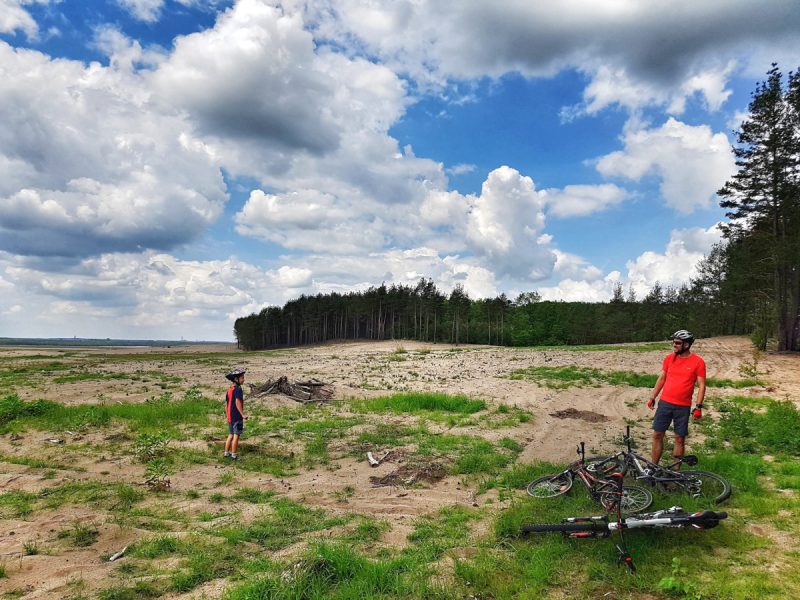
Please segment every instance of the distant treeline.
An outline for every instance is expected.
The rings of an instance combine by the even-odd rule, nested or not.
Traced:
[[[438,290],[432,280],[422,278],[416,286],[397,285],[372,287],[365,291],[343,294],[335,293],[304,296],[286,303],[283,307],[267,307],[260,312],[236,320],[234,330],[238,343],[247,350],[318,343],[333,340],[371,340],[404,339],[431,342],[486,344],[515,346],[618,343],[664,339],[677,329],[688,328],[700,337],[751,332],[752,324],[732,307],[723,307],[715,299],[704,296],[702,282],[676,289],[656,285],[640,302],[630,290],[625,296],[621,284],[615,287],[613,300],[603,303],[542,301],[536,292],[522,294],[512,301],[504,295],[489,299],[471,299],[459,285],[448,296]]]

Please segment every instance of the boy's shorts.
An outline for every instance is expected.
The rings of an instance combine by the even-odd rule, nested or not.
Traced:
[[[688,435],[688,424],[691,407],[677,405],[661,400],[658,404],[651,428],[656,432],[665,432],[669,427],[672,422],[674,425],[674,431],[676,435],[684,437]]]
[[[244,427],[243,421],[238,421],[229,423],[229,434],[236,435],[241,435],[243,431]]]

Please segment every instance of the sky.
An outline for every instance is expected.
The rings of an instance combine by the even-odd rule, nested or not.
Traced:
[[[800,4],[795,0],[561,0],[557,1],[413,0],[110,0],[0,0],[0,337],[76,337],[232,341],[234,319],[306,294],[361,290],[384,283],[412,285],[425,276],[446,293],[459,283],[473,299],[535,291],[548,300],[607,301],[616,283],[642,297],[656,284],[678,286],[696,274],[697,264],[721,238],[717,226],[725,217],[715,193],[736,170],[731,148],[754,88],[775,61],[786,72],[800,68]]]

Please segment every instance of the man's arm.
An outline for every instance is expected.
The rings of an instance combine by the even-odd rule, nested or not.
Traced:
[[[656,400],[664,385],[666,377],[666,373],[663,369],[656,383],[650,398],[647,403],[649,408],[652,409],[654,406]]]
[[[696,407],[702,407],[704,399],[706,387],[706,377],[697,377],[698,387],[698,393],[696,403]]]

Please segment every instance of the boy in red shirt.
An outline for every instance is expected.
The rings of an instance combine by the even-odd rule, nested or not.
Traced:
[[[652,410],[660,392],[661,396],[652,425],[653,432],[653,440],[651,456],[653,462],[657,464],[662,456],[664,435],[671,423],[674,423],[675,440],[673,454],[676,459],[684,455],[685,439],[688,434],[688,423],[690,410],[694,419],[701,419],[706,385],[706,365],[701,357],[691,352],[690,348],[694,341],[694,336],[688,330],[679,330],[671,336],[674,352],[664,358],[662,370],[647,405]],[[691,403],[696,381],[698,385],[698,394],[694,411],[691,411]]]

